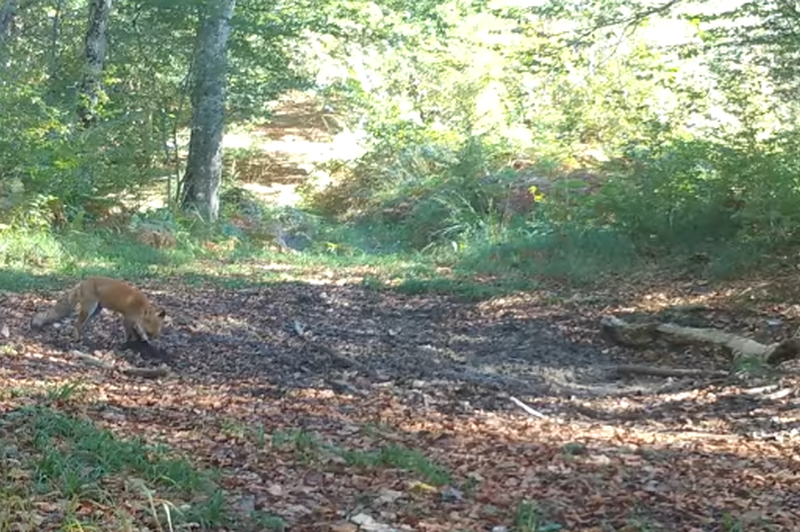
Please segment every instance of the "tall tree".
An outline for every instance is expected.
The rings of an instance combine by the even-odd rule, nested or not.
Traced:
[[[222,170],[222,140],[224,128],[227,85],[228,39],[236,0],[206,0],[203,5],[202,16],[197,34],[197,41],[194,62],[194,76],[191,96],[192,108],[191,131],[187,166],[183,181],[182,207],[186,210],[195,210],[206,221],[217,221],[219,209],[219,193]]]
[[[89,17],[87,30],[85,38],[85,67],[81,87],[77,112],[84,127],[90,126],[97,119],[97,111],[102,91],[102,82],[101,78],[105,60],[107,44],[107,32],[112,0],[89,0]]]
[[[0,46],[4,43],[10,35],[17,12],[17,0],[5,0],[0,6]]]

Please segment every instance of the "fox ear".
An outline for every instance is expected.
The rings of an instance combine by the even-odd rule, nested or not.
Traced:
[[[165,309],[161,309],[157,314],[158,317],[160,318],[164,318],[166,315],[166,311]]]

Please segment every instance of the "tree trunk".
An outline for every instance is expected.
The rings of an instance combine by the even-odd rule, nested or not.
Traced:
[[[182,209],[195,211],[207,222],[217,221],[219,208],[219,192],[222,170],[222,142],[227,81],[227,46],[231,20],[235,6],[235,0],[210,0],[206,2],[198,32],[194,66],[194,82],[191,96],[192,108],[191,131],[187,166],[183,181]]]
[[[49,105],[55,105],[59,98],[59,87],[62,80],[59,69],[61,53],[60,48],[60,43],[62,20],[64,13],[64,2],[67,0],[56,0],[51,17],[52,21],[50,40],[50,46],[47,50],[48,77],[50,78],[46,95],[46,100]]]
[[[0,47],[7,41],[11,34],[17,12],[17,0],[5,0],[0,7]]]
[[[99,101],[102,93],[102,82],[101,78],[105,59],[107,43],[107,30],[112,0],[89,0],[89,16],[87,32],[85,38],[85,68],[80,92],[77,111],[83,127],[89,127],[96,121]]]

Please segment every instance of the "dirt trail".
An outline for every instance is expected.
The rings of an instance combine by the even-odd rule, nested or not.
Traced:
[[[324,109],[311,98],[293,91],[276,103],[273,116],[268,121],[246,134],[226,134],[224,141],[225,148],[248,148],[251,154],[246,161],[235,162],[232,170],[239,180],[243,187],[255,193],[268,202],[279,205],[294,205],[300,200],[295,188],[307,180],[315,165],[336,158],[354,158],[361,153],[355,135],[343,129],[335,116]]]
[[[167,442],[223,472],[224,485],[231,498],[282,516],[292,531],[455,531],[566,530],[580,532],[656,530],[732,530],[740,522],[748,530],[795,530],[800,508],[798,457],[792,438],[800,426],[796,393],[773,397],[727,383],[620,379],[608,369],[615,363],[644,362],[724,368],[728,362],[695,350],[628,351],[608,345],[598,332],[601,313],[651,309],[633,288],[569,296],[541,291],[473,303],[442,296],[409,296],[340,283],[285,283],[238,289],[183,284],[180,279],[162,279],[141,286],[169,311],[173,321],[160,344],[171,354],[169,376],[153,382],[83,365],[69,354],[76,348],[115,363],[160,364],[114,349],[121,327],[114,316],[100,315],[84,344],[71,345],[66,328],[28,332],[27,319],[45,301],[38,295],[0,294],[5,333],[0,339],[5,356],[0,375],[6,387],[81,380],[93,391],[79,412],[122,433]],[[446,480],[419,459],[368,465],[303,447],[258,446],[246,435],[260,427],[270,434],[300,429],[337,448],[374,452],[396,446],[415,449],[450,473]],[[724,323],[733,330],[746,330],[752,316],[722,309],[701,318]],[[280,115],[265,136],[280,137],[298,124]],[[287,156],[274,180],[298,181],[291,157]],[[673,287],[675,300],[691,296],[691,288]],[[299,127],[295,138],[318,138]],[[786,330],[798,326],[795,319],[786,319]],[[782,387],[799,385],[787,376]],[[14,408],[13,401],[5,401],[0,410]]]
[[[458,304],[444,298],[413,298],[406,302],[387,304],[382,298],[365,290],[337,288],[288,298],[308,301],[289,313],[309,321],[317,336],[371,365],[387,376],[403,379],[433,379],[446,376],[458,377],[474,384],[493,384],[502,389],[559,390],[574,394],[596,383],[606,389],[604,367],[611,364],[611,359],[576,329],[568,317],[542,316],[535,312],[503,317],[503,310],[484,311],[481,306]],[[239,164],[247,188],[258,193],[266,200],[278,204],[292,203],[297,197],[294,189],[305,180],[313,164],[359,152],[348,132],[333,133],[335,120],[310,99],[294,93],[277,103],[274,116],[250,137],[264,155],[252,158],[247,165]],[[268,298],[286,305],[286,297]],[[230,137],[225,142],[231,146],[238,140]],[[349,309],[355,310],[355,316],[346,317]],[[292,292],[303,294],[304,290],[298,287]],[[280,317],[280,312],[266,311]]]

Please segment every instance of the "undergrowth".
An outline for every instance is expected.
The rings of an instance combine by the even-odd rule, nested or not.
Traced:
[[[410,151],[403,141],[375,143],[369,155],[338,171],[341,179],[335,185],[306,195],[310,209],[328,216],[347,220],[349,225],[370,235],[386,248],[419,252],[461,274],[500,277],[507,280],[557,281],[568,284],[602,283],[608,275],[628,276],[649,270],[705,277],[735,276],[756,267],[783,266],[800,241],[795,230],[800,199],[800,185],[791,154],[796,138],[782,134],[772,140],[754,141],[747,133],[724,140],[665,135],[608,148],[613,157],[582,167],[519,154],[530,163],[509,162],[508,147],[494,139],[467,135],[457,142],[451,137],[443,141],[435,134],[417,130],[411,137],[417,145]]]
[[[552,283],[579,286],[603,284],[609,277],[648,274],[711,277],[735,276],[754,268],[787,266],[798,243],[796,205],[800,203],[800,188],[787,150],[795,141],[783,139],[776,149],[767,142],[743,147],[700,139],[662,139],[620,147],[618,158],[577,171],[547,159],[528,164],[508,164],[509,150],[496,140],[473,136],[438,136],[418,131],[393,144],[378,144],[355,164],[340,166],[338,183],[323,189],[304,188],[305,203],[297,207],[274,208],[235,183],[225,186],[220,221],[212,226],[168,209],[133,213],[123,227],[104,228],[86,212],[64,219],[60,230],[48,229],[38,210],[0,228],[0,276],[9,289],[37,288],[90,274],[108,274],[133,279],[168,275],[201,276],[264,282],[339,276],[377,288],[390,288],[412,293],[440,292],[478,298]],[[134,238],[139,232],[163,229],[175,238],[174,245],[159,249]],[[417,142],[412,150],[402,142]],[[758,179],[766,171],[772,180]]]
[[[434,293],[453,294],[475,300],[553,283],[575,286],[594,286],[609,278],[667,271],[704,277],[729,277],[760,265],[779,266],[792,258],[787,245],[753,238],[738,241],[734,247],[728,240],[707,240],[700,244],[668,246],[655,239],[635,239],[614,226],[595,227],[569,222],[556,223],[540,213],[495,229],[471,227],[447,239],[430,242],[421,248],[397,237],[391,240],[392,225],[363,220],[345,224],[316,215],[303,218],[308,227],[301,233],[308,244],[300,251],[282,252],[268,242],[237,230],[225,220],[213,229],[175,231],[176,245],[169,249],[156,249],[129,236],[106,230],[70,230],[52,231],[40,229],[6,230],[0,233],[0,283],[8,290],[54,289],[85,275],[110,275],[131,280],[179,276],[189,281],[193,278],[216,279],[220,284],[244,284],[340,278],[376,289],[390,289],[408,293]],[[404,223],[413,225],[413,217]]]
[[[124,437],[117,432],[113,418],[106,419],[103,426],[87,415],[81,405],[91,399],[91,391],[79,383],[74,382],[56,386],[3,390],[2,399],[8,407],[0,422],[4,445],[0,458],[4,479],[0,492],[0,531],[43,528],[66,530],[139,530],[144,522],[158,530],[176,530],[187,529],[286,530],[285,521],[267,511],[251,509],[243,513],[226,489],[222,471],[197,466],[185,454],[164,444],[152,443],[141,437]],[[294,428],[278,429],[270,435],[261,426],[257,432],[233,425],[222,429],[229,435],[243,436],[251,432],[257,448],[264,452],[290,451],[299,462],[325,469],[328,455],[338,456],[347,465],[367,471],[384,469],[401,470],[425,486],[445,486],[453,482],[450,472],[418,450],[387,441],[372,449],[350,449],[322,440],[314,433]]]
[[[5,477],[0,496],[0,530],[11,530],[25,522],[34,530],[59,515],[61,529],[101,529],[132,530],[132,523],[149,520],[161,523],[160,530],[193,522],[204,530],[226,525],[225,512],[215,512],[214,507],[226,504],[217,485],[218,478],[214,471],[198,469],[166,446],[149,444],[140,438],[125,439],[81,416],[69,413],[58,406],[73,399],[76,388],[70,386],[49,391],[45,396],[35,397],[5,414],[0,424],[6,446],[2,458]],[[94,507],[96,511],[86,512],[86,507]],[[118,499],[122,491],[126,500]]]

